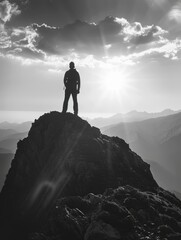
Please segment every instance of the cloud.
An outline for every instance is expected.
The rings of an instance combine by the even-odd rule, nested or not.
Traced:
[[[91,54],[95,55],[100,56],[105,54],[105,50],[111,54],[122,51],[123,52],[127,50],[128,45],[135,45],[146,44],[152,42],[158,41],[167,32],[160,27],[156,26],[142,26],[140,22],[130,23],[126,19],[122,18],[110,17],[106,17],[105,19],[97,23],[89,23],[81,21],[77,21],[71,24],[66,25],[62,28],[58,27],[51,27],[44,24],[41,25],[35,24],[32,26],[39,36],[39,39],[36,47],[50,54],[68,54],[73,51],[84,54]]]
[[[26,26],[28,27],[25,27],[10,29],[5,28],[0,34],[0,48],[3,53],[9,54],[17,56],[21,56],[25,58],[44,58],[45,54],[42,50],[36,48],[36,42],[38,37],[39,37],[37,33],[31,26]]]
[[[5,49],[7,49],[12,47],[12,43],[11,38],[6,28],[6,23],[10,21],[12,17],[12,16],[19,15],[21,12],[18,7],[19,6],[14,3],[11,3],[7,0],[3,0],[5,1],[0,2],[0,48],[4,53]]]
[[[6,32],[4,31],[0,31],[0,49],[3,50],[8,48],[11,47],[11,42],[10,38]]]
[[[135,22],[135,23],[127,25],[124,29],[125,39],[125,41],[132,43],[136,45],[145,44],[152,42],[154,42],[159,40],[168,32],[164,30],[161,27],[152,25],[153,26],[147,26],[143,27],[140,22]]]
[[[17,61],[24,65],[32,65],[37,66],[42,69],[54,73],[59,74],[65,71],[68,62],[72,61],[76,62],[77,67],[85,68],[83,67],[90,68],[110,69],[116,67],[132,65],[138,64],[142,62],[149,61],[165,60],[169,61],[178,60],[178,56],[181,55],[181,40],[177,39],[172,41],[167,40],[161,45],[157,46],[141,51],[135,52],[125,55],[116,55],[112,57],[105,57],[98,60],[96,56],[90,55],[84,56],[74,53],[70,53],[72,54],[66,56],[46,55],[42,58],[38,58],[26,57],[22,55],[16,55],[12,52],[10,52],[5,56],[14,61]],[[4,56],[1,53],[0,56]]]
[[[124,18],[106,17],[106,18],[96,23],[90,23],[78,20],[70,24],[60,27],[50,26],[46,24],[42,24],[40,25],[35,23],[29,26],[12,28],[5,28],[0,35],[0,45],[1,53],[11,56],[17,57],[17,59],[26,59],[28,63],[39,60],[52,66],[48,69],[54,69],[51,71],[58,71],[56,61],[64,63],[72,59],[79,63],[81,66],[81,59],[84,65],[88,64],[89,66],[94,67],[94,65],[104,63],[111,59],[121,59],[122,63],[131,65],[137,63],[141,58],[148,57],[157,58],[158,55],[170,59],[176,59],[178,53],[181,49],[179,40],[169,41],[165,36],[169,33],[159,26],[151,25],[144,26],[139,22],[130,22]]]
[[[11,20],[12,16],[15,16],[20,14],[21,12],[18,7],[19,6],[13,3],[11,3],[7,0],[3,0],[5,1],[0,2],[0,16],[1,22],[3,21],[5,23]]]
[[[173,6],[168,15],[168,16],[171,21],[175,21],[176,23],[181,24],[181,3],[177,3],[177,4]]]
[[[138,63],[145,60],[146,59],[151,60],[149,59],[156,60],[159,58],[165,59],[178,60],[178,54],[181,53],[181,40],[177,39],[176,39],[172,41],[167,40],[161,45],[151,48],[147,49],[143,51],[131,53],[132,54],[126,55],[116,56],[107,60],[108,63],[115,64],[133,64]]]

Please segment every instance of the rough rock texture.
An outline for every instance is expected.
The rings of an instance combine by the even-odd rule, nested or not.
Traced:
[[[90,193],[96,194],[100,194],[109,188],[116,188],[120,186],[129,185],[144,191],[156,192],[159,187],[153,178],[148,164],[144,162],[140,157],[130,150],[129,145],[122,140],[116,137],[109,137],[101,134],[99,129],[92,127],[84,120],[71,114],[62,114],[57,112],[53,112],[44,115],[34,122],[29,132],[28,137],[18,143],[17,150],[0,196],[0,233],[4,234],[8,240],[16,234],[21,239],[26,239],[28,232],[36,231],[41,232],[40,227],[46,225],[50,216],[52,216],[52,227],[56,230],[51,234],[54,236],[62,231],[63,235],[61,239],[82,239],[83,237],[87,240],[95,239],[119,239],[121,234],[125,231],[132,232],[134,229],[136,218],[128,209],[116,202],[106,200],[107,204],[116,209],[114,215],[105,212],[104,203],[99,204],[99,200],[102,202],[104,198],[102,195],[92,195],[93,199],[84,200],[88,204],[86,212],[77,207],[67,208],[65,203],[63,206],[61,199],[57,211],[61,209],[60,213],[53,213],[57,199],[70,196],[83,196]],[[130,205],[141,206],[136,210],[139,217],[145,220],[147,216],[142,208],[143,201],[133,197],[124,199],[126,204]],[[160,231],[167,232],[174,234],[175,230],[167,224],[162,227],[160,223]],[[49,233],[37,234],[38,239],[48,239]],[[93,237],[98,232],[101,237]],[[163,215],[168,222],[172,221]],[[82,197],[77,197],[81,202]],[[115,224],[109,224],[112,220]],[[60,239],[55,237],[49,239]],[[66,234],[71,234],[68,238]],[[36,233],[33,237],[36,239]],[[94,203],[92,207],[92,200]]]
[[[129,185],[115,189],[108,189],[101,195],[88,194],[86,197],[70,197],[62,198],[57,201],[46,223],[40,233],[36,232],[29,237],[29,240],[53,240],[57,239],[66,240],[126,240],[181,240],[181,202],[172,194],[159,188],[154,192],[145,191],[141,191]]]

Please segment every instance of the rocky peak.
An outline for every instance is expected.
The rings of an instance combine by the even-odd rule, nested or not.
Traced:
[[[27,221],[35,221],[45,215],[58,198],[66,196],[74,196],[76,195],[83,196],[91,192],[95,194],[103,193],[108,188],[116,188],[120,186],[129,185],[144,190],[154,191],[158,186],[151,174],[149,165],[142,160],[136,153],[132,152],[127,143],[123,140],[116,137],[111,137],[101,134],[100,130],[91,126],[85,121],[80,118],[69,113],[65,114],[57,112],[51,112],[42,116],[32,124],[28,137],[18,143],[17,150],[0,196],[0,207],[1,215],[0,220],[6,224],[11,220],[12,224],[18,223],[18,226]]]

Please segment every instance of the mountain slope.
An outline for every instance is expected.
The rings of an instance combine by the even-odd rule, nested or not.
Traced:
[[[0,153],[0,192],[4,184],[5,178],[7,174],[11,164],[11,162],[13,158],[13,154],[9,153]]]
[[[0,148],[4,148],[8,150],[10,151],[8,152],[13,152],[13,153],[15,152],[17,148],[17,144],[19,140],[21,140],[26,137],[28,133],[26,132],[21,132],[23,133],[18,133],[7,135],[9,136],[4,137],[4,139],[0,141]]]
[[[0,147],[0,154],[3,153],[11,153],[11,151],[9,149],[3,148]]]
[[[68,240],[75,239],[79,240],[104,239],[139,239],[139,235],[145,238],[153,235],[154,239],[160,236],[160,231],[164,234],[174,234],[180,237],[181,228],[179,224],[181,220],[181,203],[175,196],[159,188],[150,171],[150,167],[136,153],[132,152],[127,143],[116,137],[111,137],[101,134],[100,130],[91,126],[85,121],[71,114],[64,114],[56,112],[52,112],[44,115],[34,122],[29,132],[28,137],[18,143],[18,147],[0,195],[0,232],[3,239],[19,239],[23,240],[30,239],[47,239],[51,240],[56,239]],[[173,218],[177,219],[176,223]]]
[[[156,179],[158,184],[166,189],[168,189],[168,185],[170,190],[174,189],[178,189],[180,186],[179,176],[177,179],[177,176],[173,174],[169,171],[167,170],[162,166],[156,162],[147,160],[146,163],[147,161],[150,165],[150,168],[153,175],[154,179]]]
[[[9,137],[10,135],[15,134],[18,132],[13,129],[0,129],[0,141],[5,139]]]
[[[0,134],[2,133],[2,135],[0,135],[0,191],[4,183],[6,174],[7,174],[10,167],[10,164],[15,152],[16,152],[18,140],[22,139],[27,136],[28,133],[26,132],[18,133],[13,129],[0,129]],[[9,127],[9,124],[8,125]]]
[[[176,190],[181,191],[181,186],[177,183],[181,181],[180,173],[181,169],[180,159],[181,153],[181,113],[155,119],[151,119],[139,122],[127,123],[122,123],[112,126],[105,128],[103,132],[108,135],[113,136],[117,136],[122,138],[129,143],[132,149],[137,153],[144,159],[147,159],[152,162],[156,162],[168,171],[170,175],[176,176],[172,180],[168,186],[168,189],[172,189],[173,184],[176,186]],[[169,175],[165,175],[165,182],[168,176]]]

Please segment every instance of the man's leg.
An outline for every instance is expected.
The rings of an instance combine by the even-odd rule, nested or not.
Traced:
[[[69,91],[65,90],[65,96],[63,105],[63,109],[62,112],[65,113],[66,113],[68,107],[68,103],[70,96],[71,93]]]
[[[72,93],[73,102],[73,106],[74,114],[77,115],[78,115],[78,106],[77,97],[77,93]]]

